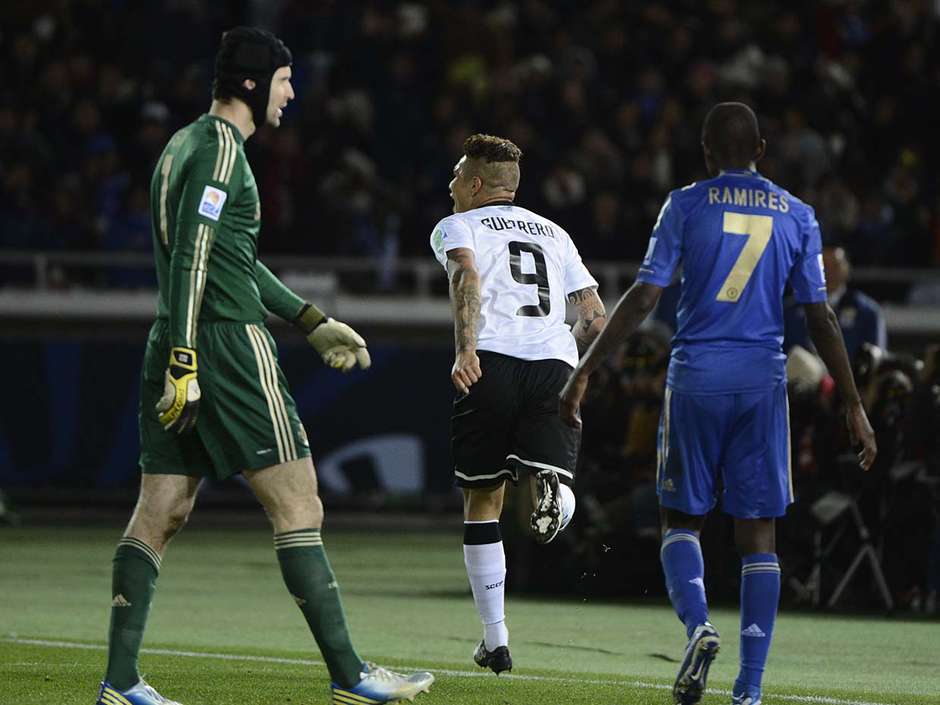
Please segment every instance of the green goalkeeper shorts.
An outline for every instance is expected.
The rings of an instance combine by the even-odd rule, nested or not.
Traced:
[[[298,417],[295,404],[287,389],[285,377],[278,364],[275,342],[262,323],[224,322],[201,322],[198,331],[198,379],[201,397],[195,428],[181,435],[172,430],[164,431],[154,407],[162,395],[170,348],[167,321],[158,319],[151,328],[144,357],[139,412],[140,442],[140,466],[143,473],[174,474],[222,479],[247,470],[259,469],[310,456],[310,451],[305,431]]]

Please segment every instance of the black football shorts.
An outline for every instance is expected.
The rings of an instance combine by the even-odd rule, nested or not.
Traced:
[[[559,394],[573,369],[566,363],[555,359],[531,361],[487,351],[478,351],[482,375],[466,395],[459,394],[454,402],[451,423],[451,441],[456,484],[462,487],[492,487],[508,479],[516,483],[523,472],[533,473],[545,469],[554,470],[562,483],[573,486],[581,432],[564,424],[559,415]]]

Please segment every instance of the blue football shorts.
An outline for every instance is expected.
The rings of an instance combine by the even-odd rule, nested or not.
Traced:
[[[662,506],[695,516],[704,515],[714,508],[720,494],[723,512],[739,519],[782,517],[793,499],[787,390],[784,382],[773,388],[759,392],[713,395],[682,394],[667,387],[658,434],[657,491]]]

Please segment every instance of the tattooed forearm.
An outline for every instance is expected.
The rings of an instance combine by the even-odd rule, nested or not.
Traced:
[[[572,330],[577,342],[579,354],[583,354],[597,336],[603,327],[606,320],[606,311],[603,303],[597,294],[596,287],[590,287],[573,292],[568,295],[568,300],[578,308],[578,320]]]
[[[480,316],[481,298],[479,274],[476,269],[472,251],[463,247],[448,252],[448,269],[454,317],[455,345],[458,352],[462,350],[475,350],[477,342],[477,330]]]
[[[634,332],[654,308],[662,292],[662,288],[649,284],[635,282],[627,292],[619,300],[599,335],[582,357],[575,371],[576,374],[591,374],[616,348]]]
[[[453,301],[455,321],[455,343],[457,350],[475,350],[477,341],[477,327],[479,322],[481,301],[479,276],[474,270],[458,270],[452,281]]]

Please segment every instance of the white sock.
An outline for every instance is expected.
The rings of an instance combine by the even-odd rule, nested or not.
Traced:
[[[508,630],[504,620],[497,623],[484,625],[484,640],[485,646],[488,651],[492,651],[501,646],[508,646],[509,641]]]
[[[496,520],[488,522],[465,522],[464,553],[465,563],[476,606],[484,627],[484,636],[485,646],[489,650],[508,645],[508,630],[505,624],[505,612],[504,605],[506,566],[504,549],[499,530],[499,524]]]
[[[574,515],[576,506],[576,498],[571,488],[564,484],[559,483],[559,494],[561,509],[561,530],[564,530],[570,522]]]

